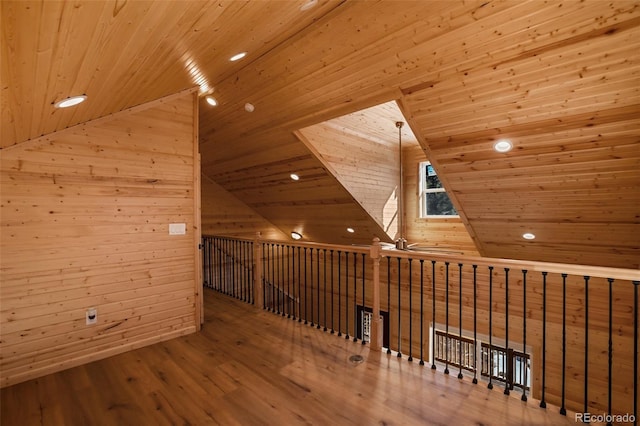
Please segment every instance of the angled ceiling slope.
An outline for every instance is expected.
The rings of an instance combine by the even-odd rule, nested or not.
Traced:
[[[220,105],[209,110],[202,99],[199,121],[203,172],[230,190],[253,179],[259,184],[242,200],[263,209],[266,218],[288,229],[294,220],[314,222],[315,206],[337,206],[327,212],[371,224],[370,233],[379,228],[336,180],[332,178],[293,135],[293,131],[390,100],[401,99],[404,112],[447,187],[464,210],[481,255],[640,268],[640,185],[638,149],[640,50],[640,9],[634,1],[539,2],[445,1],[373,2],[319,1],[317,7],[301,12],[305,0],[286,2],[123,2],[1,1],[1,88],[0,146],[7,146],[198,85],[214,90]],[[284,165],[322,176],[312,204],[303,190],[294,198],[279,198],[284,207],[271,200],[280,197],[278,180],[268,178],[275,167]],[[67,95],[88,94],[89,100],[73,110],[51,110],[52,103]],[[489,151],[493,142],[504,135],[514,139],[515,150],[497,158]],[[527,242],[519,239],[523,230],[535,226],[536,240]],[[242,61],[228,62],[229,56],[242,50],[250,53]],[[252,114],[243,109],[246,102],[256,106]],[[333,233],[328,227],[313,234]]]
[[[384,230],[388,237],[393,240],[400,236],[398,230],[399,150],[398,131],[395,123],[405,121],[396,103],[392,101],[301,129],[296,133],[299,139],[322,161],[325,166],[352,195]],[[417,145],[417,140],[407,125],[402,128],[404,148],[410,144]]]

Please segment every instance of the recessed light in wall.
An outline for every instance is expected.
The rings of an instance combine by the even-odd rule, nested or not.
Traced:
[[[531,240],[535,239],[537,237],[532,233],[524,233],[522,236],[524,239]]]
[[[206,102],[211,106],[216,106],[218,105],[217,101],[213,96],[209,95],[205,97]]]
[[[310,9],[316,6],[318,2],[317,0],[309,0],[301,6],[300,7],[300,11],[305,11]]]
[[[295,181],[298,181],[300,178],[297,174],[293,173],[291,175],[290,173],[290,178]]]
[[[505,153],[511,150],[513,146],[511,142],[512,141],[510,141],[506,139],[501,139],[494,144],[494,150],[501,153]]]
[[[240,53],[233,55],[229,60],[233,62],[236,61],[237,61],[243,58],[247,55],[247,52],[240,52]]]
[[[244,107],[244,109],[248,112],[253,112],[255,109],[254,105],[250,103],[246,103]]]
[[[69,97],[67,98],[59,101],[55,103],[54,102],[54,107],[59,108],[66,108],[77,105],[83,102],[87,99],[87,95],[80,95],[78,96]]]
[[[302,235],[299,233],[295,231],[292,231],[291,234],[291,238],[295,240],[299,240],[302,239]]]
[[[349,227],[347,228],[347,232],[352,233],[356,232],[355,231],[353,228]]]

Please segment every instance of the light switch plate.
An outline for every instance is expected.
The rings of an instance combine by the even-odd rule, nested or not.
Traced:
[[[186,233],[186,224],[184,223],[171,223],[173,224],[169,224],[169,235],[185,235]]]

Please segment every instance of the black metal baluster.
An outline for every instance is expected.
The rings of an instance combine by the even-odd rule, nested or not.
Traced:
[[[309,290],[310,296],[310,323],[309,323],[311,327],[314,327],[314,310],[313,289],[314,281],[313,274],[314,270],[313,259],[313,248],[311,248],[310,251],[310,292]]]
[[[272,242],[271,247],[272,252],[271,263],[271,268],[272,278],[271,276],[272,285],[271,283],[272,289],[272,299],[271,303],[272,307],[272,312],[276,312],[276,305],[277,301],[276,294],[276,281],[275,276],[276,272],[275,272],[277,261],[274,250],[274,245]]]
[[[282,267],[282,275],[281,273],[282,279],[282,316],[286,316],[285,300],[289,298],[289,291],[284,292],[284,287],[285,283],[288,283],[287,279],[287,275],[288,269],[285,269],[284,264],[285,266],[285,246],[283,243],[280,248],[280,252],[282,256],[282,261],[279,263]]]
[[[296,247],[292,246],[291,254],[292,270],[292,284],[293,296],[291,301],[292,307],[292,318],[295,322],[296,318],[296,301],[299,297],[299,291],[296,295],[296,266],[295,268],[296,262],[296,254],[295,256]],[[298,276],[298,284],[299,282],[299,274]]]
[[[342,336],[341,329],[341,316],[342,318],[341,311],[341,251],[338,251],[338,332],[337,336]]]
[[[251,304],[255,304],[254,291],[254,285],[253,287],[254,279],[254,267],[253,267],[255,259],[254,258],[254,245],[253,241],[250,241],[247,248],[248,252],[248,297]]]
[[[301,252],[301,247],[297,247],[298,257],[297,256],[298,262],[298,298],[298,322],[300,323],[302,320],[302,301],[301,294],[302,296],[301,288],[302,282],[301,273],[302,275],[301,263],[302,255],[301,257],[302,250]]]
[[[612,333],[613,333],[612,327],[613,317],[612,313],[613,309],[612,300],[613,302],[613,293],[612,288],[614,279],[608,278],[609,288],[609,297],[608,302],[609,314],[608,318],[609,322],[608,335],[608,411],[609,415],[612,415],[612,371],[613,349]],[[610,418],[607,424],[609,426],[612,424]]]
[[[431,369],[436,370],[435,359],[435,352],[436,342],[435,338],[436,318],[436,286],[435,269],[436,261],[432,261],[432,314],[432,333],[431,340],[432,344],[431,357]]]
[[[320,320],[320,281],[321,283],[320,276],[320,249],[318,248],[316,249],[317,265],[317,281],[316,279],[317,285],[317,307],[318,319],[316,325],[317,325],[317,329],[321,329]]]
[[[226,239],[221,239],[221,275],[220,273],[221,281],[221,291],[223,294],[227,294],[227,285],[228,285],[226,273],[227,271],[227,254],[226,247],[227,243]]]
[[[489,366],[489,378],[488,389],[493,389],[492,379],[493,375],[493,358],[492,335],[492,304],[493,282],[493,266],[488,266],[489,272],[489,352],[488,356]]]
[[[424,340],[423,332],[424,314],[424,269],[424,260],[420,258],[420,360],[419,365],[423,366],[425,364],[423,356]]]
[[[542,385],[540,407],[542,408],[546,408],[545,394],[546,388],[546,321],[547,285],[546,280],[547,276],[547,272],[542,272],[543,282],[543,306],[542,329]]]
[[[231,246],[231,254],[230,252],[231,260],[231,273],[232,281],[231,294],[234,298],[238,299],[237,290],[238,281],[237,276],[237,240],[230,240]]]
[[[280,312],[280,303],[282,291],[281,290],[281,277],[282,269],[279,265],[279,259],[281,262],[282,258],[279,252],[280,252],[281,246],[280,244],[276,244],[275,249],[276,250],[275,261],[276,276],[275,279],[276,289],[275,308],[274,310],[279,316]]]
[[[449,266],[450,262],[445,262],[445,311],[445,367],[444,374],[449,374],[448,364],[449,362],[449,348],[450,344],[449,331]]]
[[[212,268],[209,271],[209,282],[213,283],[214,277],[214,272],[213,267],[214,257],[213,248],[214,244],[214,240],[213,238],[209,238],[209,255]]]
[[[327,317],[326,319],[327,313],[327,276],[326,272],[327,267],[327,263],[326,259],[327,249],[325,248],[323,252],[323,308],[324,324],[323,331],[327,332]]]
[[[261,243],[262,245],[262,275],[261,280],[262,278],[263,304],[263,309],[267,309],[267,283],[268,269],[267,265],[268,265],[267,259],[268,255],[268,247],[265,252],[265,243]]]
[[[233,294],[234,298],[239,299],[239,258],[238,241],[233,239],[232,243],[233,271],[234,281]]]
[[[245,255],[245,245],[244,241],[239,241],[239,253],[240,261],[239,265],[240,283],[240,300],[246,301],[245,297],[246,275],[245,260],[246,262]]]
[[[330,252],[330,264],[331,266],[330,279],[331,295],[330,293],[331,309],[331,334],[335,334],[334,323],[334,252],[333,248]]]
[[[346,313],[345,317],[346,325],[345,335],[345,339],[350,339],[349,332],[349,303],[348,296],[349,276],[348,278],[349,272],[349,252],[345,252],[345,301]]]
[[[357,311],[357,253],[353,252],[353,265],[354,279],[353,284],[354,284],[353,288],[354,292],[353,291],[354,305],[354,325],[353,342],[357,342],[357,326],[358,322]]]
[[[234,283],[233,270],[232,241],[228,238],[226,241],[227,250],[226,251],[227,262],[227,267],[225,271],[227,284],[227,289],[226,294],[233,297],[233,287]]]
[[[292,301],[291,292],[291,284],[292,286],[291,279],[291,256],[290,251],[291,247],[288,245],[286,246],[287,250],[287,293],[286,297],[287,317],[289,320],[291,317],[291,305]]]
[[[527,270],[522,270],[523,276],[523,353],[526,353],[526,316],[527,318],[526,301],[527,289],[526,280]],[[523,392],[521,399],[523,401],[527,401],[527,396],[526,392],[527,384],[527,367],[528,361],[525,357],[525,368],[520,371],[524,370]]]
[[[412,263],[413,259],[409,257],[408,261],[409,267],[409,352],[408,361],[413,362],[412,351]]]
[[[245,242],[245,250],[246,256],[245,254],[246,262],[245,260],[246,279],[245,298],[248,303],[252,303],[252,283],[251,279],[252,265],[252,250],[251,252],[252,242]]]
[[[209,275],[208,271],[210,270],[210,264],[208,254],[208,249],[207,238],[203,236],[201,240],[202,256],[203,278],[203,285],[209,287]]]
[[[228,242],[228,250],[227,254],[228,260],[228,277],[229,281],[228,294],[229,296],[234,297],[234,289],[235,283],[234,270],[234,266],[233,246],[234,242],[229,239]]]
[[[307,315],[307,261],[307,247],[304,247],[304,325],[308,324]]]
[[[463,379],[462,368],[462,270],[463,264],[459,263],[458,265],[459,269],[459,342],[458,346],[459,350],[459,355],[458,359],[459,363],[459,368],[458,379]]]
[[[566,417],[565,398],[565,389],[566,367],[566,282],[567,274],[562,274],[563,281],[562,288],[563,288],[562,303],[562,370],[562,375],[561,398],[561,403],[560,414],[565,415]]]
[[[218,240],[218,266],[219,264],[218,271],[218,291],[224,294],[224,288],[225,284],[224,277],[224,270],[225,266],[224,261],[224,254],[223,250],[224,246],[224,242],[220,237]]]
[[[504,268],[505,272],[505,348],[508,354],[509,348],[509,314],[508,310],[509,306],[509,295],[508,291],[509,275],[509,268]],[[507,372],[504,394],[509,396],[510,392],[512,367],[508,361],[503,365],[506,365]]]
[[[391,258],[387,256],[387,279],[388,307],[387,311],[389,316],[391,315],[390,303],[391,293],[391,288],[390,290],[391,282],[391,276],[390,278],[391,272]],[[387,354],[391,354],[390,343],[390,341],[387,348]]]
[[[230,295],[228,296],[233,296],[233,276],[232,272],[233,266],[233,259],[231,253],[231,247],[232,245],[231,240],[227,239],[225,241],[226,248],[225,252],[226,258],[225,279],[226,285],[226,289],[225,294]]]
[[[584,368],[584,413],[588,413],[588,348],[589,350],[588,341],[589,334],[588,332],[589,316],[588,312],[589,304],[589,291],[588,287],[590,276],[584,276],[585,284],[585,307],[584,311],[585,319],[585,344],[584,349],[585,353]]]
[[[365,262],[365,255],[366,254],[362,253],[362,305],[363,309],[362,311],[362,315],[364,315],[365,309],[366,300],[365,299]],[[364,338],[364,329],[362,326],[362,345],[363,345],[367,344]]]
[[[398,266],[398,350],[397,357],[399,358],[402,356],[401,351],[401,260],[398,256],[397,260]]]
[[[638,351],[639,353],[638,344],[638,330],[639,322],[638,315],[639,311],[638,306],[638,286],[640,285],[640,281],[633,281],[634,289],[634,368],[633,366],[634,371],[633,398],[634,404],[633,402],[634,410],[633,408],[634,420],[634,426],[637,426],[638,420],[638,408],[637,404],[638,400]]]
[[[472,265],[473,269],[473,311],[474,309],[473,318],[474,340],[473,362],[474,372],[474,377],[472,381],[473,385],[478,383],[477,376],[477,265]]]

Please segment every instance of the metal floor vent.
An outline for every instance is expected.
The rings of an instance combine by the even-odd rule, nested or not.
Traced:
[[[349,362],[353,363],[354,364],[359,364],[363,362],[364,361],[364,357],[360,355],[353,355],[349,357]]]

